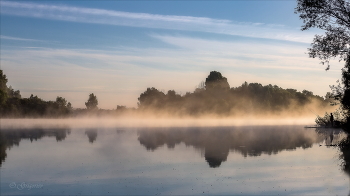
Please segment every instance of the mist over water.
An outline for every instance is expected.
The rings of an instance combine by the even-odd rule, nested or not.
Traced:
[[[1,193],[5,195],[11,194],[22,195],[73,195],[152,195],[156,194],[169,195],[238,195],[242,194],[255,195],[294,195],[344,195],[350,192],[349,178],[341,165],[346,159],[341,158],[337,146],[330,146],[338,143],[347,137],[340,129],[304,129],[304,122],[293,119],[281,121],[281,125],[272,125],[276,120],[254,122],[262,125],[250,125],[243,121],[228,119],[187,119],[157,119],[148,119],[143,122],[138,122],[133,119],[123,119],[128,122],[119,122],[120,119],[67,119],[53,120],[26,119],[22,121],[13,119],[1,120],[0,140],[1,158]],[[41,189],[21,190],[8,187],[13,182],[18,183],[23,182],[43,185]]]
[[[89,128],[93,127],[97,128],[126,127],[192,127],[194,126],[199,127],[226,126],[271,125],[311,125],[315,124],[313,117],[289,118],[240,118],[190,118],[157,118],[152,116],[142,118],[136,117],[122,117],[118,118],[106,117],[95,118],[97,117],[83,118],[50,119],[0,119],[1,125],[0,123],[1,128],[14,128],[12,129],[21,128],[31,128],[36,127],[47,128],[67,126],[73,128]]]
[[[202,151],[205,158],[211,167],[218,167],[223,162],[227,160],[227,157],[230,151],[234,151],[240,153],[243,157],[252,156],[259,156],[263,154],[267,154],[269,155],[276,154],[284,150],[295,150],[298,148],[311,148],[313,144],[322,142],[329,135],[325,135],[312,131],[306,131],[302,126],[243,126],[245,127],[197,128],[166,128],[156,128],[144,130],[138,132],[138,140],[147,150],[154,151],[159,147],[166,146],[170,149],[174,148],[178,144],[183,143],[187,146],[191,146]],[[335,138],[333,136],[333,142],[338,142],[345,137],[337,130]]]
[[[6,86],[7,80],[6,75],[0,70],[5,94],[1,96],[4,103],[0,106],[0,118],[77,118],[106,118],[157,119],[161,118],[172,119],[211,119],[247,119],[252,122],[262,119],[267,120],[271,119],[306,118],[313,117],[334,111],[335,107],[330,106],[330,102],[333,100],[329,93],[322,97],[308,90],[298,91],[296,89],[282,88],[276,85],[269,84],[264,86],[259,83],[250,83],[244,82],[241,86],[235,87],[231,87],[226,78],[219,72],[215,71],[211,71],[205,80],[192,92],[178,93],[173,90],[159,90],[154,87],[148,88],[137,97],[137,108],[128,108],[127,106],[119,105],[114,109],[110,108],[106,109],[99,108],[98,95],[93,93],[89,94],[87,101],[81,100],[85,104],[86,108],[75,108],[69,101],[62,97],[57,96],[55,101],[46,101],[33,94],[28,98],[22,98],[19,91],[16,91],[11,87]]]

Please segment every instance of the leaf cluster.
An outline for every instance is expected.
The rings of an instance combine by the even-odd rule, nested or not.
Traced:
[[[309,49],[309,56],[313,58],[317,57],[322,61],[320,62],[327,65],[326,71],[330,68],[329,62],[331,58],[339,57],[339,61],[345,60],[347,58],[347,54],[349,50],[350,36],[349,32],[350,26],[350,3],[345,0],[298,0],[297,6],[294,13],[299,14],[300,19],[302,19],[304,23],[301,30],[307,30],[314,27],[321,29],[325,31],[325,35],[316,35]]]

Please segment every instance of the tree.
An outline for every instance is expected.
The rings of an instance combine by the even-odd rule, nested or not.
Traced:
[[[333,86],[332,88],[335,99],[340,101],[342,110],[345,115],[345,123],[348,128],[350,127],[350,3],[345,0],[297,0],[298,3],[294,13],[300,13],[300,18],[303,19],[304,23],[301,30],[306,30],[313,27],[319,28],[325,31],[325,35],[316,35],[309,49],[309,56],[313,58],[318,57],[321,61],[322,64],[327,64],[327,71],[330,67],[329,62],[331,58],[338,57],[342,60],[346,61],[345,66],[342,70],[342,82],[337,87]]]
[[[6,85],[8,80],[7,79],[6,75],[4,75],[2,70],[0,70],[0,105],[6,104],[5,103],[8,97],[7,91],[7,87]]]
[[[65,98],[61,97],[58,96],[56,99],[56,104],[57,104],[59,108],[63,108],[66,107],[67,103],[67,100]]]
[[[346,119],[345,119],[350,125],[350,58],[347,58],[345,66],[342,70],[342,79],[340,84],[339,82],[337,86],[331,86],[333,93],[332,91],[333,98],[341,104],[341,110]]]
[[[54,108],[58,111],[56,111],[58,115],[65,115],[71,112],[73,108],[72,107],[71,103],[66,100],[65,98],[61,97],[58,96],[56,99],[55,103],[56,107]]]
[[[327,64],[327,71],[330,67],[329,62],[331,58],[338,57],[342,60],[346,60],[348,56],[350,39],[350,3],[344,0],[297,0],[298,3],[295,9],[295,13],[300,14],[299,17],[303,20],[304,24],[302,27],[302,30],[307,30],[313,27],[321,29],[325,31],[325,35],[316,35],[311,45],[312,47],[308,49],[309,51],[309,56],[313,58],[318,57],[321,61],[322,64]]]
[[[94,110],[98,109],[97,104],[98,106],[98,101],[96,96],[92,93],[89,95],[89,98],[87,102],[85,102],[85,104],[88,110]]]
[[[166,95],[162,92],[153,87],[151,88],[147,88],[147,89],[145,92],[141,93],[140,97],[138,99],[139,102],[138,105],[140,108],[150,107],[148,108],[159,108],[157,109],[164,107],[164,106]]]
[[[205,86],[207,90],[218,89],[222,89],[229,90],[230,88],[230,87],[227,81],[227,78],[223,77],[221,73],[216,71],[211,71],[207,78],[206,77]]]
[[[67,108],[69,111],[73,110],[72,104],[69,102],[68,101]]]
[[[16,98],[21,99],[21,95],[19,90],[17,90],[15,91],[12,87],[13,86],[8,87],[7,90],[8,98]]]

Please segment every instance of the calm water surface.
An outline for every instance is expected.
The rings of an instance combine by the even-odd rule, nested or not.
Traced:
[[[349,195],[349,168],[350,150],[329,145],[338,143],[347,136],[339,130],[326,130],[306,129],[301,126],[243,126],[239,127],[133,128],[71,128],[62,126],[53,128],[13,128],[0,130],[1,170],[1,195],[164,195]]]

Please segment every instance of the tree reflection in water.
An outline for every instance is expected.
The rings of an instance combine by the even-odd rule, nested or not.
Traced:
[[[23,139],[27,139],[31,141],[31,142],[36,141],[44,137],[55,137],[57,142],[62,141],[66,138],[69,133],[70,135],[70,129],[68,128],[58,128],[52,129],[36,128],[34,129],[2,129],[0,132],[0,167],[5,160],[7,156],[6,149],[10,149],[14,146],[19,146],[20,141]]]
[[[337,128],[317,128],[314,130],[318,133],[317,134],[324,138],[325,144],[327,147],[336,146],[340,143],[339,142],[343,140],[345,136],[345,133],[341,130],[343,129]]]
[[[338,146],[340,150],[340,157],[339,155],[341,162],[341,166],[343,170],[346,174],[350,176],[350,135],[346,135],[348,136],[342,140],[339,144]]]
[[[343,169],[350,177],[350,138],[349,136],[342,140],[342,133],[340,129],[318,129],[314,130],[301,127],[291,126],[248,126],[244,127],[216,127],[212,128],[208,127],[204,128],[154,128],[142,129],[138,131],[138,140],[140,144],[150,151],[154,151],[165,144],[169,148],[175,148],[176,145],[183,143],[187,146],[191,146],[202,151],[205,159],[210,167],[215,168],[221,166],[222,163],[226,161],[230,151],[234,151],[240,153],[243,157],[254,156],[259,156],[263,154],[276,154],[284,150],[294,150],[298,148],[310,148],[314,144],[324,142],[329,147],[339,144]],[[7,155],[6,151],[14,146],[18,146],[22,139],[27,139],[33,142],[44,137],[55,137],[57,142],[65,139],[70,132],[70,128],[61,128],[51,129],[37,128],[35,129],[6,129],[0,131],[0,166],[5,160]],[[90,143],[97,141],[98,129],[86,129],[85,132]]]
[[[159,147],[165,145],[169,148],[173,148],[178,144],[183,143],[187,146],[192,146],[203,151],[205,159],[211,168],[219,167],[222,163],[226,161],[230,151],[237,151],[245,157],[250,156],[259,156],[263,154],[276,154],[281,151],[286,150],[294,150],[299,147],[304,148],[310,148],[315,143],[319,143],[326,139],[324,135],[309,129],[304,129],[303,127],[287,126],[248,126],[246,127],[232,127],[210,128],[158,128],[142,130],[138,132],[138,140],[147,150],[154,151]]]
[[[97,137],[97,129],[86,129],[85,133],[88,137],[90,143],[94,143],[92,142],[96,141]]]

